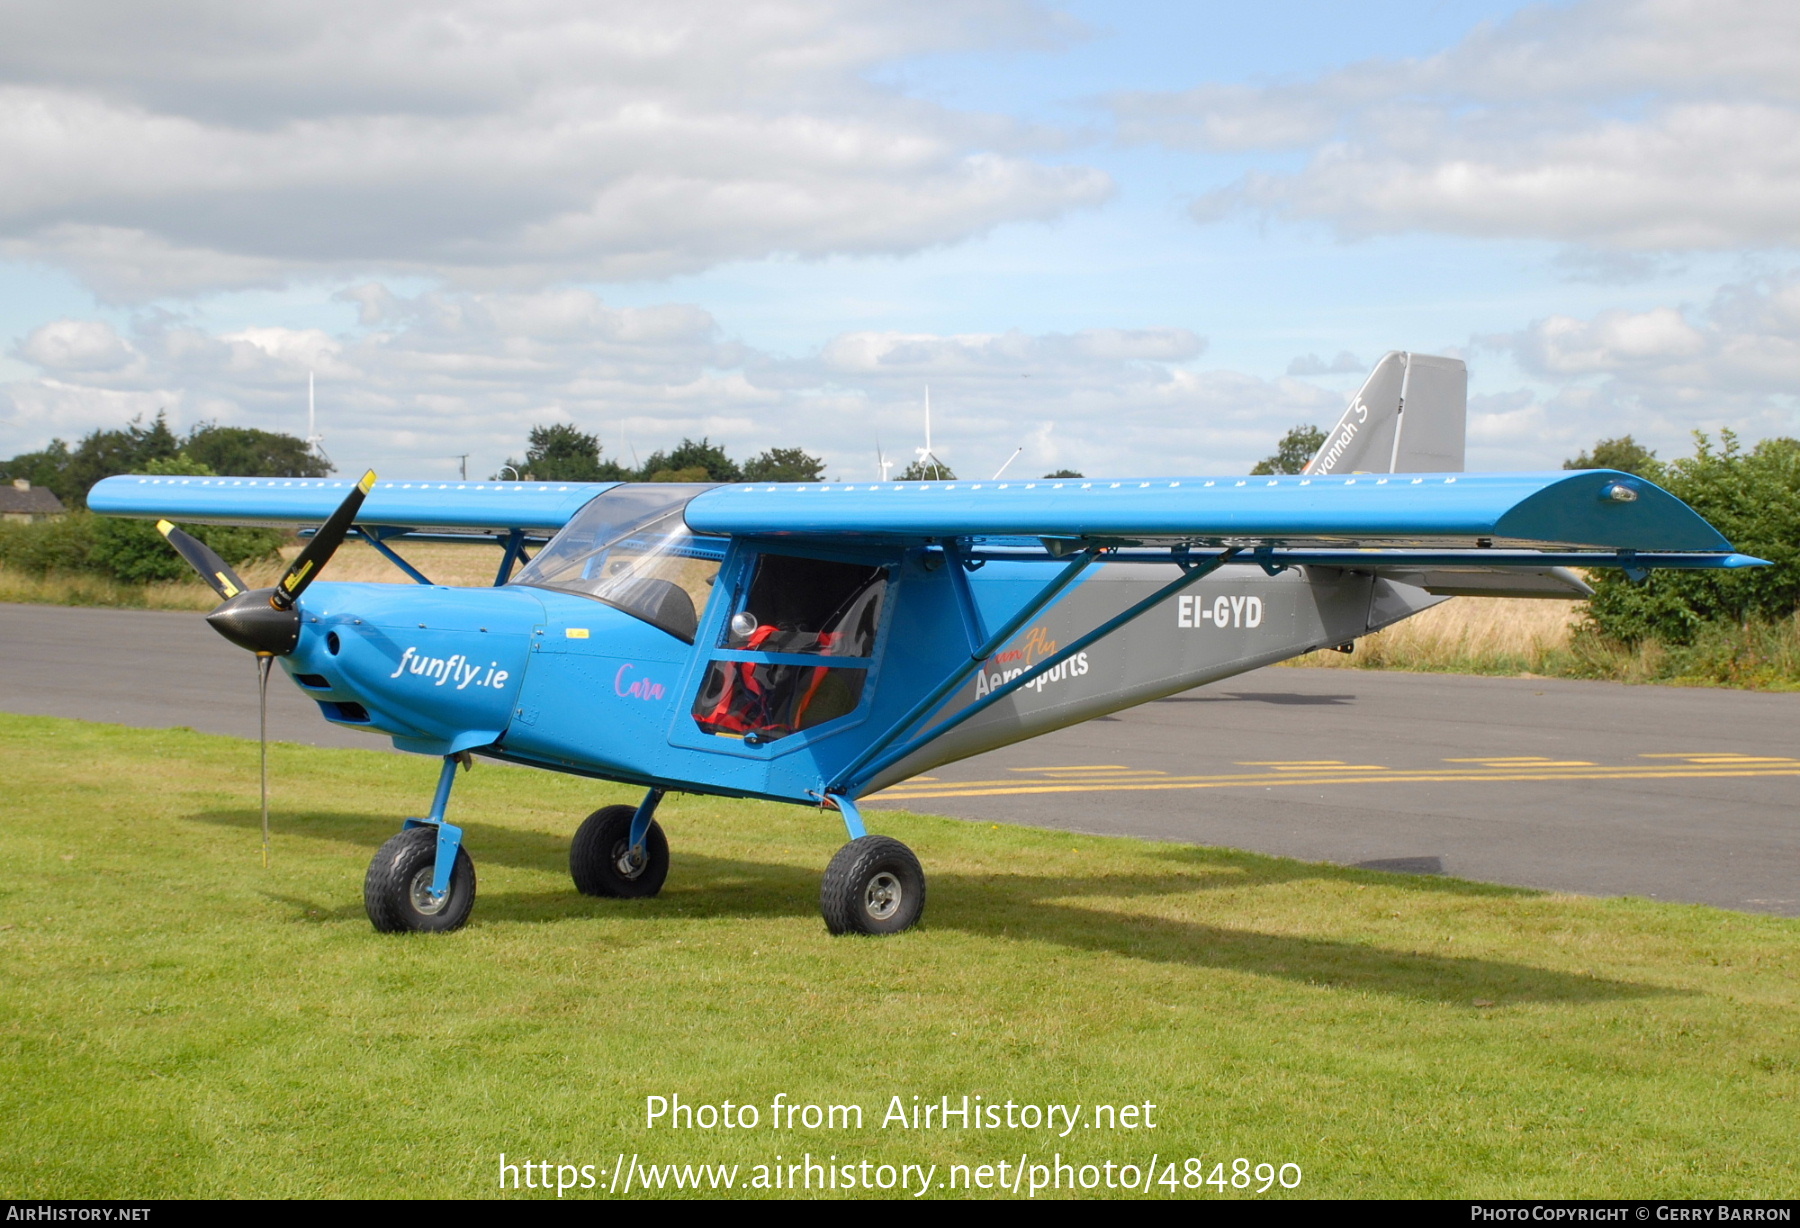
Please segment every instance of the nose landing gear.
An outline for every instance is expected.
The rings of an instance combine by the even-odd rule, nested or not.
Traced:
[[[373,858],[364,879],[365,910],[377,932],[447,932],[461,928],[469,919],[476,893],[476,880],[472,860],[461,846],[462,830],[444,820],[457,765],[468,767],[471,761],[467,753],[445,756],[430,815],[425,819],[408,819],[403,831],[384,843]]]
[[[430,826],[407,828],[383,844],[370,864],[364,886],[366,912],[378,932],[449,932],[466,924],[474,903],[476,882],[472,860],[460,846],[456,851],[448,888],[440,896],[432,893],[439,835]]]

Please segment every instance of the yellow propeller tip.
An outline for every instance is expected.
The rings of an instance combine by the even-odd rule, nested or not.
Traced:
[[[362,493],[366,495],[371,490],[377,479],[377,473],[372,469],[365,472],[365,473],[357,484]]]
[[[173,523],[165,519],[161,519],[156,522],[156,529],[166,538],[176,527]]]

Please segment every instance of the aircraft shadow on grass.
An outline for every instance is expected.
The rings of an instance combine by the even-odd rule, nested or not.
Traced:
[[[1037,875],[940,872],[934,875],[925,926],[1008,940],[1044,943],[1158,963],[1244,972],[1318,986],[1441,1002],[1599,1002],[1662,996],[1678,992],[1650,985],[1561,972],[1508,961],[1341,940],[1281,935],[1111,909],[1104,902],[1321,880],[1384,885],[1416,895],[1531,899],[1537,891],[1423,876],[1394,875],[1334,866],[1263,859],[1193,848],[1161,848],[1153,854],[1171,867],[1166,874]],[[483,891],[483,922],[551,922],[582,918],[677,923],[687,920],[807,917],[816,909],[817,869],[680,852],[678,842],[669,880],[660,896],[647,900],[610,900],[581,896],[569,888],[539,892]],[[465,837],[483,851],[484,859],[515,868],[567,875],[568,840],[548,833],[466,822]],[[283,834],[359,845],[376,844],[393,829],[389,816],[315,812],[284,816]],[[295,920],[317,923],[362,920],[361,903],[332,905],[272,892],[267,897],[294,909]],[[223,811],[192,815],[196,820],[249,831],[261,822],[253,812]]]

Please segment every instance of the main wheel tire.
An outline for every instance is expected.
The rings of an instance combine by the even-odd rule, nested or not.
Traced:
[[[661,827],[653,819],[646,833],[640,855],[634,858],[629,847],[630,829],[637,809],[626,804],[601,808],[586,819],[576,833],[570,848],[570,869],[576,888],[585,895],[615,898],[648,898],[659,894],[669,871],[669,847]]]
[[[915,855],[905,844],[886,836],[863,836],[843,846],[830,862],[821,885],[821,911],[830,933],[892,934],[910,928],[920,920],[925,906],[926,888],[924,873]]]
[[[408,828],[386,842],[374,855],[365,878],[365,907],[372,924],[378,932],[447,932],[461,928],[469,919],[476,893],[476,878],[472,861],[465,850],[459,845],[444,899],[432,901],[429,892],[435,869],[438,834],[434,826]]]

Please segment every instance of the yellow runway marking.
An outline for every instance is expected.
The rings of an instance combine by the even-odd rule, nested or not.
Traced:
[[[1111,772],[1135,772],[1140,770],[1127,767],[1123,765],[1098,765],[1089,767],[1064,766],[1011,768],[1007,770],[1018,772],[1044,772],[1057,773],[1092,772],[1100,771]]]
[[[1309,772],[1316,773],[1322,771],[1384,771],[1391,770],[1383,765],[1337,764],[1323,767],[1295,765],[1278,765],[1274,767],[1274,771],[1299,772]]]
[[[1061,776],[1039,781],[1012,779],[944,782],[922,789],[909,781],[876,795],[879,800],[901,801],[943,798],[1085,792],[1153,791],[1385,783],[1448,783],[1755,778],[1800,776],[1800,760],[1779,758],[1757,759],[1742,761],[1602,766],[1558,761],[1529,761],[1483,767],[1404,769],[1368,768],[1364,765],[1322,764],[1304,773],[1273,772],[1127,779],[1108,775],[1084,780]],[[1644,755],[1648,758],[1669,758],[1662,755]]]
[[[1128,772],[1133,770],[1120,763],[1058,763],[1052,767],[1016,767],[1011,771],[1020,772]]]
[[[1790,757],[1758,756],[1751,756],[1728,752],[1685,752],[1677,753],[1659,752],[1643,754],[1639,757],[1657,759],[1684,759],[1702,762],[1734,762],[1751,763],[1774,762],[1800,762]]]

